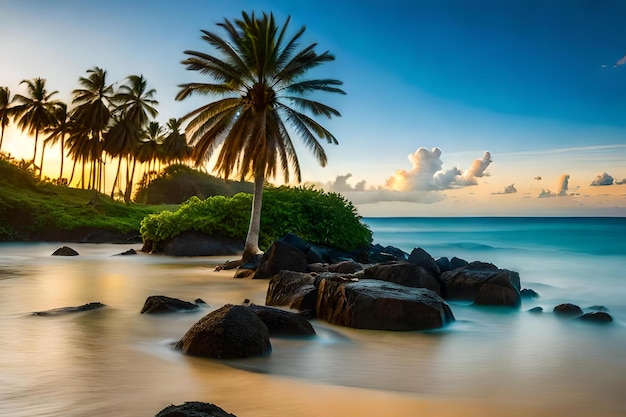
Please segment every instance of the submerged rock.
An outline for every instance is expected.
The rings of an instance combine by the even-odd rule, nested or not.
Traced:
[[[92,302],[78,306],[74,306],[58,308],[44,311],[34,312],[33,315],[42,316],[51,316],[82,312],[106,307],[106,305],[99,302]]]
[[[200,307],[196,304],[178,299],[162,295],[154,295],[147,298],[141,311],[141,314],[154,314],[196,310]]]
[[[227,304],[221,308],[206,315],[193,325],[176,345],[184,354],[222,359],[237,358],[243,358],[262,355],[271,352],[268,328],[258,316],[248,307]]]
[[[565,303],[554,306],[553,313],[560,316],[565,317],[581,316],[583,313],[582,309],[577,305],[569,303]]]
[[[155,415],[155,417],[236,417],[236,416],[225,411],[221,408],[211,403],[199,402],[186,402],[181,405],[171,405],[165,408]]]
[[[609,323],[613,321],[613,319],[611,315],[603,311],[597,311],[593,312],[590,312],[582,315],[576,319],[589,322],[600,323]]]
[[[317,334],[310,322],[300,315],[287,311],[272,307],[250,304],[249,309],[255,313],[267,327],[270,336],[311,336]]]
[[[52,256],[78,256],[79,254],[77,251],[67,246],[63,246],[55,250],[52,254]]]

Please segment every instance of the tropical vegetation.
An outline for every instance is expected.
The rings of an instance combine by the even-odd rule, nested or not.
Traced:
[[[326,192],[308,187],[282,187],[266,187],[264,194],[264,208],[262,213],[260,246],[265,249],[274,241],[289,233],[296,234],[311,243],[348,251],[370,245],[372,241],[372,234],[369,228],[361,222],[361,218],[352,203],[339,194]],[[185,231],[193,230],[212,235],[220,235],[237,238],[244,236],[250,222],[252,198],[251,194],[239,193],[231,197],[216,196],[201,200],[196,197],[190,198],[175,211],[168,210],[147,216],[141,223],[141,231],[145,249],[158,251],[161,243],[170,239]]]
[[[254,178],[254,190],[250,220],[243,256],[244,260],[259,252],[259,235],[261,228],[261,212],[263,191],[266,180],[282,173],[286,183],[293,176],[298,183],[301,179],[299,162],[288,126],[289,124],[323,167],[328,160],[319,139],[338,144],[336,137],[310,116],[341,116],[338,111],[309,96],[321,92],[345,94],[339,87],[343,82],[333,79],[305,79],[306,74],[322,64],[335,59],[329,52],[317,53],[315,43],[300,49],[298,44],[306,28],[302,27],[291,37],[287,37],[289,18],[280,28],[272,14],[259,17],[243,12],[241,19],[225,20],[217,25],[227,33],[225,37],[203,29],[203,38],[217,53],[186,50],[188,57],[183,62],[188,69],[210,77],[209,82],[194,82],[183,84],[176,98],[182,100],[194,94],[217,96],[217,100],[202,106],[183,117],[188,120],[187,133],[194,147],[192,156],[198,164],[208,160],[217,152],[214,169],[226,178],[238,173],[241,178]]]

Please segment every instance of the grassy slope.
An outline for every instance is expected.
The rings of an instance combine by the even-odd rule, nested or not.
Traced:
[[[172,206],[163,206],[125,205],[100,194],[97,205],[88,204],[92,196],[92,191],[70,188],[37,181],[29,170],[21,169],[5,160],[0,159],[0,241],[57,240],[79,241],[92,231],[103,231],[113,235],[139,236],[139,222],[148,214],[158,212]]]

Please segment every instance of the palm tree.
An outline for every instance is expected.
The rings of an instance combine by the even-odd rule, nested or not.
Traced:
[[[118,123],[113,128],[107,144],[110,154],[122,158],[125,154],[127,158],[126,181],[126,188],[124,192],[124,201],[129,204],[132,191],[136,161],[134,153],[137,149],[143,133],[149,122],[151,117],[155,117],[158,113],[155,107],[159,103],[153,98],[157,90],[147,88],[147,80],[141,75],[129,75],[127,79],[127,83],[121,86],[113,98],[117,106],[116,110],[118,119]],[[131,158],[133,162],[131,170]]]
[[[10,123],[10,118],[14,112],[14,108],[10,106],[12,105],[11,93],[8,87],[0,87],[0,150],[1,152],[3,140],[5,128]]]
[[[166,126],[169,131],[165,137],[162,148],[166,161],[169,163],[176,161],[180,163],[189,157],[191,149],[188,144],[185,134],[181,133],[182,119],[170,118]]]
[[[35,165],[39,132],[54,123],[54,117],[53,110],[57,102],[50,100],[52,96],[58,93],[58,91],[48,93],[45,87],[46,80],[41,78],[36,78],[33,80],[23,80],[20,84],[26,84],[28,92],[28,96],[18,95],[15,96],[15,101],[22,104],[15,106],[15,117],[18,126],[22,131],[26,131],[31,135],[35,134],[35,143],[32,164]],[[39,176],[41,179],[41,165],[39,168]]]
[[[72,116],[76,123],[78,129],[86,133],[75,137],[88,141],[88,144],[75,144],[74,150],[82,152],[78,157],[91,163],[91,176],[90,183],[94,191],[92,203],[96,202],[98,190],[101,184],[102,162],[102,134],[108,126],[111,120],[111,111],[109,107],[113,93],[113,87],[106,82],[106,71],[98,67],[87,70],[88,77],[79,77],[79,83],[82,87],[73,91],[73,102],[76,106],[72,112]]]
[[[182,62],[190,70],[209,75],[213,82],[183,84],[176,98],[181,101],[193,94],[213,95],[222,97],[187,114],[184,118],[190,120],[186,132],[194,149],[193,156],[197,165],[208,159],[219,149],[215,169],[227,179],[234,171],[238,171],[242,179],[249,175],[254,177],[254,191],[250,223],[242,259],[248,259],[259,251],[258,245],[263,187],[266,178],[273,177],[280,171],[288,182],[291,168],[297,181],[301,180],[298,158],[285,122],[289,123],[323,167],[328,161],[318,138],[333,144],[339,143],[333,135],[305,112],[317,116],[340,116],[339,111],[305,96],[318,92],[345,93],[339,87],[343,82],[332,79],[309,79],[303,78],[308,71],[335,59],[328,51],[319,54],[315,52],[316,43],[299,50],[298,42],[305,30],[303,26],[288,42],[285,37],[289,21],[288,17],[281,30],[277,25],[272,14],[258,18],[243,12],[242,18],[217,24],[227,32],[227,39],[204,29],[202,38],[222,56],[196,51],[184,51],[189,57]]]
[[[74,124],[68,112],[67,104],[59,102],[54,110],[54,124],[45,130],[48,136],[44,141],[44,148],[49,143],[55,145],[60,142],[61,155],[60,172],[58,180],[59,185],[63,181],[64,159],[66,148],[65,138],[71,134],[74,127]]]

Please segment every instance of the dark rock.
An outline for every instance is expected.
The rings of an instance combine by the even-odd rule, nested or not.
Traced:
[[[444,272],[448,271],[452,269],[451,266],[450,260],[446,257],[440,257],[435,260],[436,263],[439,268],[440,272]]]
[[[155,415],[155,417],[236,417],[235,415],[228,413],[219,407],[210,403],[198,402],[186,402],[181,405],[171,405],[165,408]]]
[[[256,272],[255,270],[251,269],[246,269],[239,267],[241,268],[238,268],[234,276],[234,278],[240,278],[238,279],[245,278],[249,278],[254,276]]]
[[[472,301],[476,304],[485,305],[519,307],[521,303],[519,274],[516,272],[497,268],[494,264],[479,262],[473,262],[468,265],[445,272],[441,276],[444,286],[444,295],[447,299]]]
[[[334,324],[363,329],[402,331],[431,329],[441,327],[454,320],[452,312],[446,302],[434,292],[428,289],[407,287],[388,282],[377,280],[351,281],[338,277],[321,280],[319,286],[316,311],[319,318]]]
[[[66,314],[71,313],[75,313],[87,311],[102,308],[107,306],[99,302],[91,302],[86,304],[78,306],[65,307],[43,311],[35,312],[34,311],[33,315],[42,316],[53,316]]]
[[[283,241],[279,240],[273,243],[264,254],[254,276],[255,279],[266,278],[270,278],[278,273],[279,271],[284,270],[299,272],[306,272],[308,269],[308,263],[305,254],[295,247]]]
[[[408,258],[408,254],[400,249],[392,246],[388,246],[384,247],[379,244],[375,244],[370,247],[368,253],[368,257],[369,263],[380,263],[392,261],[406,261]]]
[[[441,287],[438,281],[424,268],[404,261],[395,261],[381,264],[378,264],[365,268],[361,277],[365,279],[368,278],[391,282],[408,287],[425,288],[432,290],[441,296]]]
[[[466,266],[470,263],[465,260],[455,257],[454,257],[450,259],[450,270],[453,270],[462,267]]]
[[[119,254],[120,256],[137,255],[137,253],[135,249],[132,248]]]
[[[310,322],[300,315],[287,311],[271,307],[250,304],[249,308],[259,317],[267,327],[270,336],[309,336],[317,334]]]
[[[438,265],[435,261],[430,254],[428,254],[424,249],[417,247],[419,248],[414,248],[408,258],[408,262],[417,266],[420,266],[427,270],[433,277],[439,277],[441,273]]]
[[[199,298],[198,298],[193,302],[196,304],[207,304],[203,299]]]
[[[537,298],[540,296],[539,295],[535,290],[525,288],[520,290],[520,296],[523,298]]]
[[[311,247],[307,250],[306,255],[306,259],[308,264],[321,264],[325,263],[324,260],[323,256],[318,252],[318,250],[313,247]]]
[[[583,314],[582,309],[578,306],[574,304],[568,303],[564,303],[554,307],[553,312],[558,315],[566,317],[579,316]]]
[[[308,252],[311,247],[305,240],[298,236],[292,233],[288,233],[278,241],[286,243],[297,249],[305,254]]]
[[[328,268],[328,272],[340,273],[345,274],[351,274],[362,270],[363,266],[359,263],[352,260],[343,261],[338,263],[329,265]]]
[[[177,344],[176,348],[181,350],[184,354],[222,359],[235,358],[243,358],[265,354],[271,352],[271,345],[267,326],[260,319],[249,307],[233,305],[226,305],[221,308],[206,315],[192,326]]]
[[[196,304],[192,303],[175,298],[173,298],[161,295],[154,295],[147,298],[141,311],[141,314],[155,314],[166,313],[195,310],[200,307]]]
[[[269,306],[284,306],[301,311],[308,310],[315,310],[317,299],[317,279],[313,274],[290,271],[282,271],[270,279],[266,296],[266,300],[265,304]]]
[[[52,256],[78,256],[79,254],[77,251],[67,246],[63,246],[55,250],[52,254]]]
[[[602,323],[609,323],[613,321],[612,316],[606,312],[602,311],[597,311],[593,312],[586,313],[576,319],[589,322]]]
[[[528,312],[533,313],[541,313],[543,312],[543,308],[539,306],[537,306],[528,310]]]
[[[238,254],[243,251],[244,241],[225,236],[211,235],[195,231],[184,231],[173,238],[160,244],[161,252],[166,255],[171,256],[208,256],[231,255]]]
[[[328,272],[328,265],[324,263],[310,263],[308,266],[308,272],[312,272],[321,273]]]
[[[601,305],[593,305],[587,308],[590,310],[603,312],[607,312],[610,310],[606,307]]]

